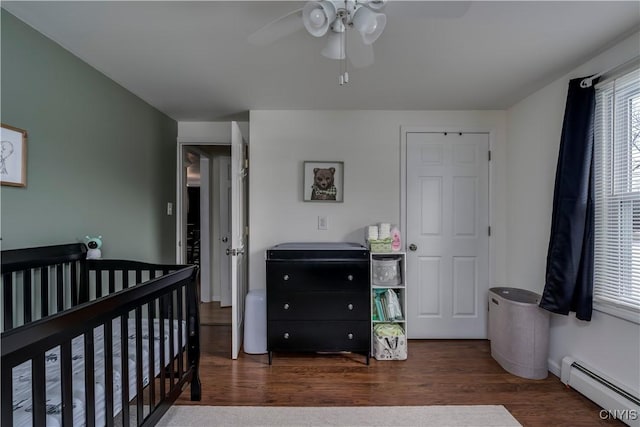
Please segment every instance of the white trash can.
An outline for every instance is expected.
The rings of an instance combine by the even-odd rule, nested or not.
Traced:
[[[246,296],[244,336],[244,352],[248,354],[263,354],[267,353],[267,327],[266,304],[266,289],[250,290]]]
[[[489,290],[489,338],[491,342],[491,355],[505,370],[515,375],[530,379],[545,379],[548,375],[549,321],[549,312],[539,307],[540,295],[527,290],[507,287],[494,287]]]

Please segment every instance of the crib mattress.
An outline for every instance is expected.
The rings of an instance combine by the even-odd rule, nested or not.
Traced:
[[[56,347],[45,353],[46,401],[47,427],[54,427],[62,425],[62,414],[60,348]],[[18,426],[32,426],[32,407],[31,360],[13,368],[13,425]],[[73,426],[85,426],[84,344],[84,336],[78,336],[72,342],[73,402]],[[95,418],[97,426],[105,424],[105,368],[104,345],[104,327],[94,328],[95,403]],[[122,410],[122,373],[120,334],[121,334],[120,317],[112,322],[113,340],[113,387],[114,417]],[[137,394],[136,379],[136,342],[135,319],[128,319],[128,353],[127,351],[129,400],[133,399]],[[164,320],[164,336],[160,338],[158,319],[154,319],[154,374],[158,375],[160,371],[160,343],[164,343],[165,367],[173,357],[170,353],[170,343],[169,320]],[[145,386],[149,384],[149,328],[148,319],[142,319],[143,345],[142,363],[143,367],[143,382]],[[180,322],[172,321],[175,355],[179,353],[178,338],[181,328],[182,332],[182,343],[186,346],[186,327],[184,321]]]

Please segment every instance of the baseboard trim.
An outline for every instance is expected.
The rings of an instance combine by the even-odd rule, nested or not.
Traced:
[[[556,377],[560,378],[561,374],[561,369],[560,365],[551,359],[548,359],[549,372],[550,372],[556,376]]]

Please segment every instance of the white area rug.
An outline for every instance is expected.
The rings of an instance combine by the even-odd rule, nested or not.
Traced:
[[[502,427],[521,426],[518,422],[503,406],[497,405],[463,406],[446,406],[338,407],[266,407],[192,406],[172,406],[157,425],[178,427],[203,426],[394,426],[417,426],[452,427],[466,426],[473,427]]]

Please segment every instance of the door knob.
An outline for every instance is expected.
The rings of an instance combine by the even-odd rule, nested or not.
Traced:
[[[416,251],[417,249],[417,245],[413,244],[410,244],[409,249],[412,251]]]

